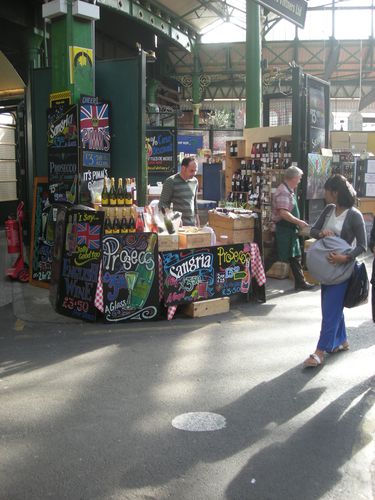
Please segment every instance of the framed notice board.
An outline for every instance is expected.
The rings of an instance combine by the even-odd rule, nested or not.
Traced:
[[[29,267],[30,283],[36,286],[48,288],[51,276],[52,255],[53,247],[53,235],[48,233],[48,219],[52,216],[51,207],[49,200],[49,186],[47,177],[35,177],[34,182],[31,231],[30,250]]]

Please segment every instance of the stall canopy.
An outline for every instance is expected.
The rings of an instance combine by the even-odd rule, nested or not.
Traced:
[[[25,84],[13,66],[2,52],[0,50],[0,102],[5,100],[18,98],[23,96],[25,87]]]

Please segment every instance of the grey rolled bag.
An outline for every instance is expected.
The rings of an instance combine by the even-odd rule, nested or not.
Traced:
[[[306,263],[308,270],[313,277],[322,284],[329,285],[334,285],[342,283],[351,277],[355,264],[355,260],[352,260],[344,264],[339,264],[335,265],[330,263],[327,259],[330,252],[335,252],[341,254],[347,254],[353,249],[346,241],[336,236],[332,237],[331,236],[320,239],[313,243],[306,253]]]

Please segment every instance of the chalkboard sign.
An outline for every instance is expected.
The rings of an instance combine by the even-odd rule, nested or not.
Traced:
[[[74,207],[60,210],[57,215],[53,270],[53,290],[51,296],[52,301],[57,311],[68,316],[90,321],[96,321],[96,309],[94,303],[102,253],[103,212],[98,212],[84,208]]]
[[[122,235],[108,235],[103,238],[103,259],[102,274],[105,321],[110,322],[116,322],[130,320],[144,320],[155,319],[158,313],[159,297],[158,260],[157,235],[153,233],[131,233]]]
[[[164,302],[166,306],[184,304],[201,300],[230,296],[237,293],[248,293],[250,285],[250,272],[251,256],[249,244],[236,244],[223,246],[194,249],[181,250],[161,253],[163,265],[163,286]]]
[[[86,96],[82,96],[80,103],[80,137],[82,153],[82,176],[80,188],[80,198],[81,202],[91,201],[90,189],[97,193],[101,193],[103,188],[103,181],[104,177],[109,175],[109,171],[111,167],[111,159],[110,155],[111,151],[110,116],[110,103],[101,100],[97,97]]]
[[[47,144],[49,188],[52,202],[67,202],[76,203],[78,178],[78,138],[77,115],[77,106],[74,105],[67,108],[53,108],[49,109],[47,114],[48,126],[48,140]]]
[[[48,181],[47,177],[35,177],[34,182],[32,218],[29,266],[30,283],[37,286],[48,287],[51,276],[52,252],[54,240],[54,235],[47,229],[51,227],[50,220],[52,215],[51,206],[49,200],[49,196]]]
[[[309,118],[308,126],[309,142],[309,153],[314,153],[312,152],[320,153],[322,148],[326,148],[326,119],[327,119],[325,111],[325,87],[323,85],[319,87],[309,86],[309,104],[308,108]]]
[[[175,144],[176,142],[175,129],[150,129],[146,131],[146,146],[148,165],[148,173],[152,174],[156,173],[170,175],[176,173],[176,149]]]

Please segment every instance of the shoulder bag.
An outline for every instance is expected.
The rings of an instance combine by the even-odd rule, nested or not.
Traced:
[[[367,303],[368,299],[369,291],[369,282],[367,273],[366,268],[364,263],[360,264],[356,262],[351,276],[344,300],[344,307],[351,308],[359,306],[363,304]]]

